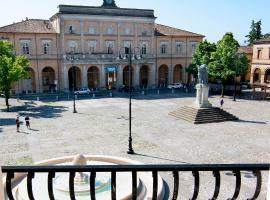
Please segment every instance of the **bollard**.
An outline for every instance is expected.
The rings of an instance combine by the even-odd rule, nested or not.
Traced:
[[[92,97],[93,98],[95,98],[95,94],[93,92]]]
[[[59,96],[57,94],[56,99],[56,101],[59,101]]]
[[[145,91],[143,90],[141,94],[144,95],[145,95]]]
[[[70,97],[68,93],[68,100],[70,100]]]
[[[76,101],[78,97],[77,96],[76,94],[75,97]]]
[[[40,100],[38,96],[37,99],[38,102]]]
[[[186,88],[185,92],[188,93],[188,88]]]
[[[2,169],[0,165],[0,199],[3,199],[4,200],[4,189],[3,180]]]
[[[113,95],[111,91],[110,93],[110,97],[113,97]]]
[[[174,94],[174,88],[172,88],[172,94]]]
[[[157,92],[158,96],[160,93],[160,91],[158,89]]]

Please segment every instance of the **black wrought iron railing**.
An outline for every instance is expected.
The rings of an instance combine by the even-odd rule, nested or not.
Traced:
[[[247,200],[254,200],[258,198],[260,194],[262,186],[262,171],[269,171],[270,164],[218,164],[216,165],[127,165],[83,166],[6,166],[2,167],[3,174],[6,175],[6,184],[5,186],[7,195],[10,200],[14,200],[14,197],[12,193],[12,181],[15,174],[22,173],[26,174],[27,178],[27,191],[30,200],[39,199],[39,197],[34,197],[32,186],[32,181],[36,173],[44,173],[48,174],[47,185],[48,195],[51,200],[55,199],[53,191],[53,180],[56,173],[69,173],[69,194],[71,200],[75,200],[76,198],[74,188],[74,180],[76,172],[90,173],[89,182],[89,192],[92,200],[96,200],[95,184],[96,174],[102,172],[107,172],[111,174],[111,199],[116,200],[117,198],[116,183],[116,177],[118,172],[132,172],[132,179],[130,180],[132,184],[132,200],[136,200],[137,196],[137,172],[148,172],[152,173],[153,181],[153,189],[152,198],[153,200],[157,199],[159,182],[158,176],[159,172],[171,172],[174,182],[171,197],[171,199],[176,200],[180,194],[179,189],[179,183],[180,172],[192,172],[194,179],[194,189],[192,197],[189,199],[193,200],[197,199],[200,189],[200,172],[212,172],[215,183],[214,194],[208,198],[214,200],[218,198],[221,187],[221,177],[220,173],[230,171],[234,173],[236,185],[235,185],[234,194],[228,194],[229,200],[234,200],[238,198],[241,188],[241,173],[245,171],[252,172],[257,179],[257,183],[254,189],[254,195],[251,197],[246,197]]]

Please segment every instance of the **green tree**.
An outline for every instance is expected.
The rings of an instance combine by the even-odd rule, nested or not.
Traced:
[[[244,54],[239,54],[238,52],[239,44],[234,38],[233,34],[231,33],[226,33],[221,40],[217,42],[217,47],[216,51],[211,54],[211,61],[209,64],[209,75],[214,78],[217,79],[221,80],[222,86],[222,96],[224,96],[224,89],[223,89],[226,82],[227,82],[233,78],[240,75],[245,74],[248,68],[248,59],[246,55]]]
[[[258,22],[254,22],[254,20],[252,20],[252,23],[250,29],[251,29],[249,33],[246,37],[248,38],[249,45],[251,45],[257,40],[263,38],[262,30],[261,25],[262,27],[262,23],[260,19]]]
[[[215,43],[211,43],[206,40],[205,40],[201,42],[196,49],[193,55],[192,62],[188,67],[186,70],[188,73],[192,74],[194,78],[197,78],[198,71],[197,66],[204,64],[208,65],[211,61],[211,54],[216,51],[216,45]]]
[[[9,102],[11,86],[12,83],[21,79],[27,78],[28,76],[28,70],[27,70],[29,63],[26,57],[24,56],[15,56],[13,49],[13,45],[8,41],[0,41],[0,90],[4,95],[8,113],[9,111]]]

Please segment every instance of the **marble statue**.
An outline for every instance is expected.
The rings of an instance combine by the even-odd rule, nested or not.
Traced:
[[[208,83],[208,69],[207,65],[203,64],[204,65],[198,66],[198,84],[203,84],[207,85]]]

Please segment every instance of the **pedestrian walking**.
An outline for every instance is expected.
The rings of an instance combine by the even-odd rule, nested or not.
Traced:
[[[220,101],[220,107],[223,108],[224,100],[222,98]]]
[[[29,130],[30,126],[30,119],[28,115],[26,115],[25,120],[26,126]]]
[[[20,127],[20,123],[19,116],[17,116],[16,120],[17,132],[20,132],[20,129],[19,131]]]

